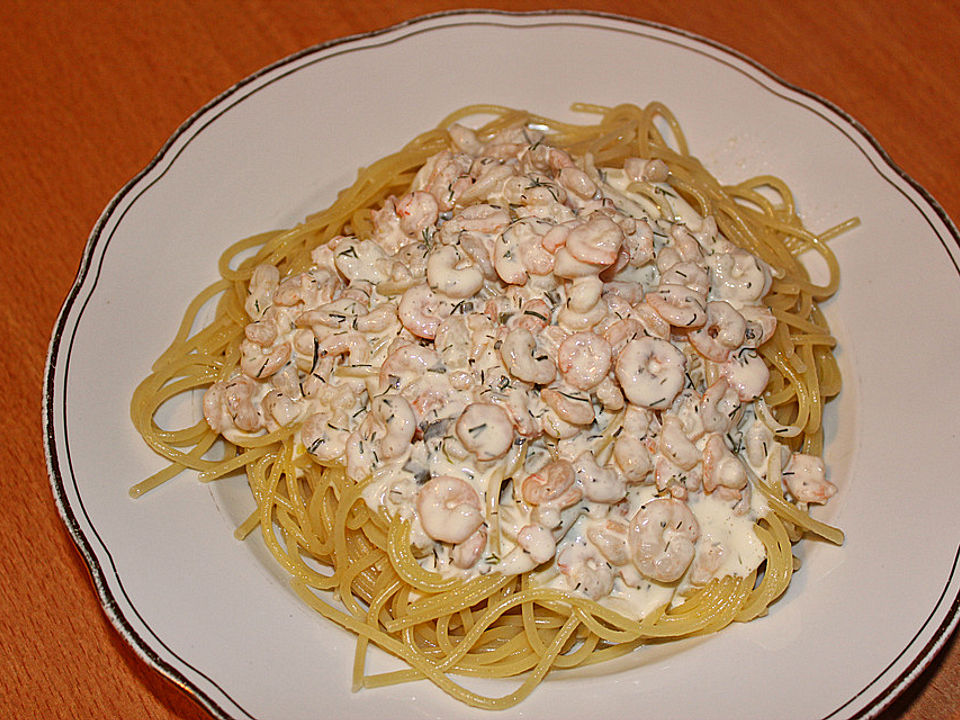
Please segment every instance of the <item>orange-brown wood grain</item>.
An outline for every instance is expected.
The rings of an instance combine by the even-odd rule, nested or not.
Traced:
[[[178,688],[147,667],[112,628],[101,609],[84,564],[60,521],[49,487],[42,448],[40,408],[44,356],[57,312],[73,281],[87,237],[104,205],[149,160],[178,125],[208,100],[257,69],[305,47],[344,35],[373,30],[420,14],[458,7],[447,0],[301,2],[290,0],[152,0],[133,3],[113,2],[4,0],[0,26],[0,310],[2,329],[0,410],[4,431],[0,454],[0,718],[204,718],[208,715]],[[708,37],[748,55],[788,81],[826,97],[859,120],[907,173],[930,191],[952,218],[960,218],[960,143],[955,135],[960,115],[960,77],[955,66],[960,38],[960,14],[951,2],[894,3],[878,0],[850,3],[706,0],[678,3],[620,0],[577,2],[516,0],[470,5],[510,10],[581,8],[623,14],[672,25]],[[960,644],[954,639],[915,684],[881,716],[883,720],[960,719]]]

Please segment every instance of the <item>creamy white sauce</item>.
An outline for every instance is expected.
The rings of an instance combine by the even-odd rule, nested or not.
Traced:
[[[281,281],[265,267],[251,281],[243,375],[212,387],[205,400],[205,416],[228,439],[299,424],[299,451],[326,465],[343,465],[371,508],[411,521],[411,541],[423,567],[447,575],[532,572],[537,583],[590,597],[636,619],[717,577],[752,573],[765,558],[753,526],[767,509],[760,493],[751,492],[746,470],[764,477],[771,454],[784,451],[756,425],[751,402],[764,388],[767,370],[753,349],[776,324],[761,303],[770,283],[770,269],[729,242],[665,183],[640,182],[622,169],[597,169],[550,147],[531,129],[512,129],[486,143],[459,132],[464,151],[445,151],[427,162],[408,193],[374,213],[372,238],[339,237],[314,251],[311,271]],[[679,540],[651,550],[641,547],[640,519],[653,510],[674,513]],[[652,571],[650,552],[666,554],[674,570]],[[442,479],[450,499],[426,502],[425,493],[438,491]],[[457,539],[436,536],[438,527],[456,529]]]

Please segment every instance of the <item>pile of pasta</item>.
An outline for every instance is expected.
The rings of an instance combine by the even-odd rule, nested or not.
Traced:
[[[289,573],[294,591],[317,612],[355,634],[354,690],[427,678],[454,698],[476,707],[502,710],[523,700],[550,671],[597,663],[629,653],[643,645],[708,633],[761,616],[786,589],[797,566],[791,547],[805,534],[841,544],[843,533],[812,518],[806,507],[785,494],[777,466],[761,478],[751,473],[752,490],[764,498],[769,509],[753,527],[766,552],[763,564],[747,576],[718,578],[636,621],[586,597],[533,583],[529,573],[507,576],[494,572],[466,580],[425,570],[411,548],[408,523],[364,502],[363,486],[335,464],[322,465],[297,446],[296,427],[285,426],[225,443],[204,419],[189,428],[167,429],[158,425],[157,411],[171,399],[190,397],[237,373],[248,315],[245,309],[248,283],[257,265],[273,265],[283,278],[310,269],[312,252],[338,235],[370,235],[372,214],[390,197],[404,194],[427,159],[452,145],[448,127],[479,117],[491,118],[475,132],[484,141],[509,127],[530,126],[546,133],[547,142],[577,158],[589,157],[596,167],[621,167],[630,156],[662,160],[669,169],[668,185],[702,216],[715,218],[721,234],[773,268],[773,282],[764,302],[778,320],[775,335],[758,349],[771,374],[759,411],[779,441],[797,453],[823,454],[823,404],[840,391],[840,374],[832,352],[835,342],[818,305],[837,291],[839,267],[827,241],[855,224],[855,219],[817,235],[802,226],[790,189],[778,178],[763,175],[732,186],[717,181],[691,153],[676,118],[659,102],[642,107],[627,104],[611,108],[579,104],[573,109],[596,116],[594,124],[572,124],[498,106],[470,106],[455,112],[396,152],[366,167],[330,207],[292,229],[258,235],[233,244],[219,260],[220,279],[197,296],[187,310],[175,338],[136,391],[132,401],[132,420],[148,444],[171,464],[130,490],[136,497],[190,468],[205,482],[244,473],[257,508],[235,533],[243,539],[257,529],[278,563]],[[515,690],[499,697],[487,697],[463,685],[461,678],[517,678]],[[367,673],[367,652],[372,644],[405,661],[406,669],[378,674]],[[814,284],[799,257],[808,251],[820,256],[830,276],[825,284]],[[215,318],[198,328],[198,312],[216,302]]]

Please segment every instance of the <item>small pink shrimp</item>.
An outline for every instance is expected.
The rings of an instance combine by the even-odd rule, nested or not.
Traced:
[[[615,264],[623,239],[623,234],[619,227],[606,215],[599,213],[593,213],[585,223],[573,229],[566,238],[565,246],[568,252],[578,261],[597,266],[609,266]]]
[[[776,329],[777,321],[770,309],[762,305],[746,305],[739,310],[746,323],[744,346],[757,348],[764,344],[772,336]]]
[[[241,356],[240,363],[241,371],[247,376],[254,379],[266,379],[281,369],[287,362],[291,356],[292,350],[290,343],[286,342],[267,348],[263,347],[245,338],[240,345]]]
[[[432,340],[442,319],[450,314],[450,305],[445,302],[425,284],[412,286],[406,290],[401,298],[398,308],[398,315],[403,326],[412,333],[419,337]]]
[[[685,286],[699,295],[706,296],[710,289],[710,279],[706,270],[695,262],[682,261],[673,265],[661,275],[660,282],[661,286],[667,284]]]
[[[540,564],[551,560],[556,552],[556,542],[551,532],[539,525],[531,524],[521,528],[517,534],[517,543],[532,559],[535,563]]]
[[[513,427],[509,416],[502,408],[491,403],[477,402],[468,405],[456,423],[457,436],[464,447],[481,461],[488,461],[500,458],[506,454],[514,440]]]
[[[627,482],[635,484],[644,482],[654,468],[649,451],[642,441],[629,433],[624,433],[616,439],[614,446],[614,460]]]
[[[823,504],[837,492],[837,487],[825,478],[825,466],[822,458],[814,455],[798,453],[793,453],[790,460],[782,474],[782,479],[788,490],[798,502]]]
[[[464,541],[455,545],[451,552],[451,563],[456,567],[463,569],[468,569],[474,566],[482,555],[487,543],[487,531],[482,524],[477,530]]]
[[[659,447],[661,454],[683,470],[690,470],[700,461],[701,453],[684,432],[680,419],[674,415],[666,415],[663,420],[659,441]]]
[[[559,554],[557,560],[557,566],[565,577],[568,584],[573,590],[581,592],[591,599],[597,600],[610,594],[613,589],[615,573],[600,552],[591,545],[581,540],[565,547]]]
[[[747,483],[747,477],[745,469],[741,462],[727,447],[721,435],[717,434],[711,434],[703,450],[703,488],[705,492],[710,493],[720,487],[728,488],[734,490],[741,490]]]
[[[231,379],[215,383],[208,388],[204,395],[203,403],[205,419],[212,430],[229,438],[230,433],[235,429],[245,432],[256,432],[263,427],[262,415],[252,400],[258,385],[247,376],[241,375]]]
[[[704,296],[683,285],[671,284],[661,284],[658,289],[647,294],[646,301],[655,312],[672,326],[682,328],[695,328],[705,324],[707,317]]]
[[[607,376],[612,364],[612,346],[602,337],[592,332],[580,332],[572,335],[564,340],[559,349],[557,366],[567,383],[580,390],[587,391],[592,390]]]
[[[725,378],[721,377],[709,386],[701,398],[700,407],[700,416],[706,432],[725,433],[731,427],[741,407],[739,396],[735,388],[731,386]]]
[[[650,501],[641,506],[631,521],[629,541],[633,563],[643,575],[659,582],[673,582],[681,578],[694,558],[696,543],[700,536],[700,527],[690,508],[682,501],[671,498],[659,498]]]
[[[396,212],[399,218],[400,227],[406,236],[413,238],[419,238],[424,231],[435,224],[439,215],[439,206],[436,199],[431,193],[422,191],[414,191],[403,196],[396,203]]]
[[[624,159],[624,170],[629,178],[635,181],[654,182],[665,182],[669,176],[669,169],[665,162],[659,158],[653,159],[634,157]]]
[[[725,301],[711,301],[706,304],[707,319],[704,325],[688,334],[689,341],[700,354],[707,359],[719,363],[727,362],[730,352],[739,347],[745,339],[746,323],[742,315]]]
[[[466,542],[480,527],[484,520],[480,497],[474,488],[464,480],[451,476],[439,476],[431,479],[422,486],[417,496],[416,505],[422,527],[426,533],[434,540],[456,544]]]
[[[586,426],[592,424],[595,418],[595,411],[589,396],[581,396],[551,388],[541,390],[541,398],[548,407],[563,421],[572,425]]]
[[[568,507],[578,502],[582,496],[581,490],[574,486],[576,478],[576,472],[572,464],[565,460],[554,460],[549,462],[541,469],[525,478],[520,485],[520,494],[523,501],[531,505],[538,505],[557,504],[563,507]]]
[[[760,396],[764,390],[770,377],[769,369],[764,361],[754,350],[743,349],[730,356],[728,360],[719,366],[720,373],[736,391],[740,400],[744,402],[753,400]]]
[[[390,352],[380,368],[379,381],[382,390],[390,386],[399,386],[412,377],[419,377],[426,373],[427,369],[439,365],[441,361],[440,355],[431,348],[408,342],[408,344],[401,345]]]
[[[652,337],[642,337],[628,342],[617,358],[615,366],[615,374],[628,400],[633,404],[652,409],[664,409],[669,407],[684,385],[685,359],[683,353],[667,341]]]
[[[588,538],[609,563],[615,566],[623,566],[630,562],[630,549],[628,545],[628,528],[621,522],[609,519],[600,524],[589,527],[586,533]]]

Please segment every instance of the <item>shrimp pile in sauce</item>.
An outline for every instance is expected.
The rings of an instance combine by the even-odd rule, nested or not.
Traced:
[[[240,373],[209,388],[203,403],[208,424],[228,439],[297,426],[301,449],[323,465],[341,465],[355,482],[364,481],[367,505],[411,521],[411,543],[423,567],[448,575],[537,572],[537,581],[604,602],[637,616],[676,592],[727,574],[747,574],[759,565],[765,551],[751,528],[766,506],[752,493],[747,470],[763,478],[771,455],[779,454],[787,495],[799,503],[824,503],[835,491],[819,458],[790,452],[754,414],[752,403],[765,388],[769,372],[756,350],[774,331],[777,321],[761,301],[771,285],[771,268],[720,235],[713,218],[702,218],[670,189],[663,161],[628,158],[622,168],[602,168],[545,143],[543,133],[529,127],[513,128],[484,143],[467,127],[452,127],[453,147],[428,159],[403,197],[390,197],[373,215],[370,237],[340,236],[313,251],[310,271],[283,279],[275,266],[259,265],[250,279]]]

